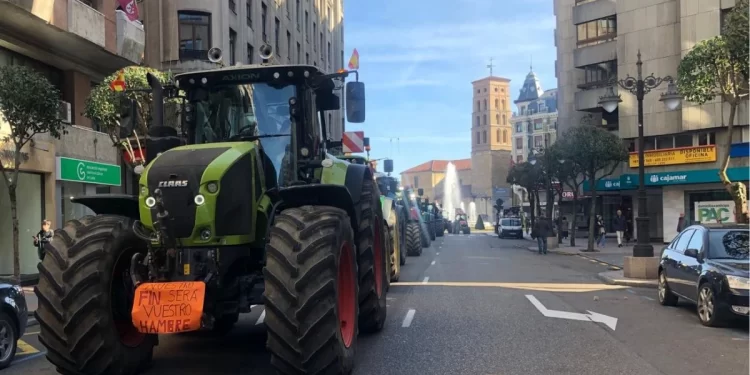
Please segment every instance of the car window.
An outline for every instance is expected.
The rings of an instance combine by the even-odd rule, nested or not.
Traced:
[[[516,219],[504,219],[501,224],[501,225],[506,226],[521,226],[521,224],[520,220]]]
[[[750,231],[746,230],[739,229],[735,230],[713,230],[709,232],[709,252],[708,257],[714,259],[739,259],[743,260],[748,259],[748,251]]]
[[[675,248],[681,236],[684,232],[680,232],[682,233],[678,233],[678,235],[671,241],[667,247],[671,249]]]
[[[680,252],[684,252],[685,249],[687,249],[687,246],[692,236],[695,231],[694,229],[689,229],[684,231],[673,248],[673,250]]]
[[[695,230],[693,235],[687,245],[685,249],[694,249],[700,251],[698,252],[702,251],[704,243],[704,235],[702,231],[700,230]]]

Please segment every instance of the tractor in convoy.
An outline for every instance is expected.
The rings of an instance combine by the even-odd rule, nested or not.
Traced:
[[[339,110],[342,104],[336,91],[344,89],[348,122],[361,123],[365,117],[365,92],[356,70],[325,74],[313,65],[272,65],[273,50],[268,44],[260,48],[262,64],[227,67],[177,74],[172,83],[163,85],[154,75],[147,76],[155,104],[146,149],[146,168],[141,168],[137,195],[99,195],[73,198],[97,214],[67,222],[46,248],[48,255],[39,266],[40,280],[35,292],[40,302],[35,315],[40,324],[39,340],[47,348],[47,357],[61,374],[134,375],[147,367],[160,335],[201,330],[228,330],[255,305],[264,305],[271,364],[279,374],[349,374],[354,364],[359,332],[379,332],[386,322],[386,292],[389,286],[385,217],[378,200],[380,193],[370,168],[345,162],[327,153],[325,111]],[[163,126],[164,98],[183,98],[181,129]],[[209,52],[211,61],[220,61],[221,51],[215,48]],[[342,82],[356,74],[357,81]]]
[[[406,237],[406,248],[408,256],[421,256],[423,248],[429,248],[431,241],[428,228],[423,218],[418,200],[416,195],[412,189],[408,189],[402,191],[402,201],[408,212],[405,237]]]

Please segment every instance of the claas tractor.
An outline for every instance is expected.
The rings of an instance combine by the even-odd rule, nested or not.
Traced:
[[[385,217],[378,200],[380,193],[370,168],[345,162],[327,153],[325,112],[342,109],[337,91],[344,90],[348,122],[364,122],[364,87],[355,70],[325,74],[313,65],[271,65],[272,48],[265,44],[260,50],[264,63],[177,74],[172,83],[163,85],[155,76],[148,75],[154,106],[145,168],[141,171],[138,195],[97,195],[72,199],[92,209],[97,215],[69,221],[56,234],[46,249],[48,255],[39,267],[40,281],[35,291],[40,303],[35,315],[40,324],[39,338],[47,350],[47,357],[62,374],[136,374],[147,365],[160,335],[203,330],[227,330],[255,305],[265,305],[265,322],[272,367],[280,374],[347,374],[353,369],[358,333],[381,331],[386,319],[386,292],[389,285]],[[163,129],[163,98],[183,99],[181,131]],[[353,74],[358,80],[342,83]]]

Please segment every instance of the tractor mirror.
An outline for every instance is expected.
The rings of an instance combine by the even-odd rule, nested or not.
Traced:
[[[348,82],[346,85],[346,93],[345,97],[346,103],[346,107],[347,121],[351,123],[363,123],[365,120],[365,86],[363,82],[357,82]]]
[[[422,197],[424,195],[424,191],[423,188],[418,188],[418,196]]]
[[[384,162],[384,170],[386,173],[390,173],[393,172],[393,160],[391,159],[385,159]]]

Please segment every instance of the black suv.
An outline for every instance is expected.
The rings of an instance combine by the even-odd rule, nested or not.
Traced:
[[[28,315],[26,300],[23,290],[20,286],[3,283],[0,283],[0,369],[8,367],[14,359],[19,339],[24,335],[27,323]]]

